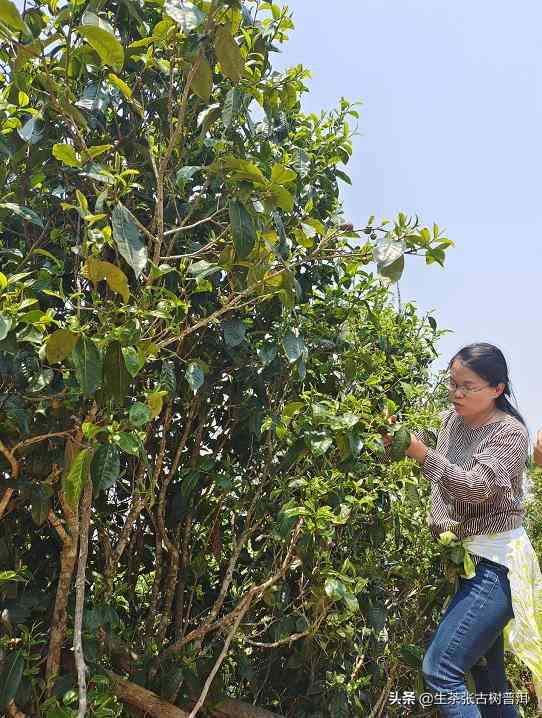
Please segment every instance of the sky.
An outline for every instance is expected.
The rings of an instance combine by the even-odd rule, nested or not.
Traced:
[[[353,186],[343,185],[344,215],[361,227],[372,213],[378,218],[394,218],[399,211],[418,216],[430,227],[435,221],[457,245],[449,250],[444,270],[437,265],[426,266],[423,258],[410,257],[400,287],[403,301],[414,301],[421,311],[432,310],[440,326],[454,331],[440,340],[438,368],[462,346],[475,341],[488,341],[500,347],[507,357],[514,391],[531,433],[542,428],[542,350],[542,207],[541,196],[542,140],[542,45],[539,38],[542,10],[539,2],[520,0],[515,4],[485,0],[334,0],[288,0],[296,27],[279,55],[273,56],[277,70],[300,63],[313,72],[302,104],[305,111],[317,112],[335,107],[343,96],[352,101],[363,101],[352,158],[346,168]]]

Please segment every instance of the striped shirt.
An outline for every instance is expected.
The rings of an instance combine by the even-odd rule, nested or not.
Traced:
[[[427,521],[432,534],[436,539],[441,532],[451,531],[460,539],[474,535],[507,531],[521,526],[524,514],[523,501],[523,472],[528,454],[528,432],[520,422],[510,415],[500,412],[498,416],[478,427],[469,427],[453,408],[445,412],[435,449],[429,449],[422,467],[423,476],[431,481],[431,501]]]

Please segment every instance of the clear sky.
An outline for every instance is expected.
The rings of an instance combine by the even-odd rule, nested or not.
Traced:
[[[457,244],[449,251],[445,268],[425,265],[423,259],[411,257],[400,285],[403,300],[415,302],[421,310],[433,309],[440,325],[455,331],[440,341],[441,365],[457,348],[474,341],[488,341],[501,347],[507,356],[518,402],[532,432],[542,427],[542,297],[542,184],[540,180],[542,164],[542,44],[540,40],[542,6],[534,0],[520,0],[514,5],[486,0],[336,0],[288,0],[296,27],[281,54],[274,56],[277,68],[301,63],[313,72],[303,109],[316,112],[336,106],[341,97],[363,102],[352,159],[346,169],[353,181],[352,187],[343,184],[344,213],[360,227],[371,214],[392,219],[399,211],[418,215],[426,224],[437,222]]]

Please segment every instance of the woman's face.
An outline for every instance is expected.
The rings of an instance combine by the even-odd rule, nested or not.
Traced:
[[[494,409],[496,400],[504,390],[504,384],[500,384],[496,387],[491,387],[486,380],[464,365],[458,360],[454,360],[450,372],[449,392],[450,400],[453,404],[456,412],[465,418],[480,416]]]

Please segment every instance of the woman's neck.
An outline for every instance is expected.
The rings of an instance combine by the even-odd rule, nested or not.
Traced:
[[[464,421],[469,427],[474,428],[481,426],[490,420],[495,414],[497,410],[496,405],[494,405],[489,409],[472,416],[468,417],[463,417]]]

